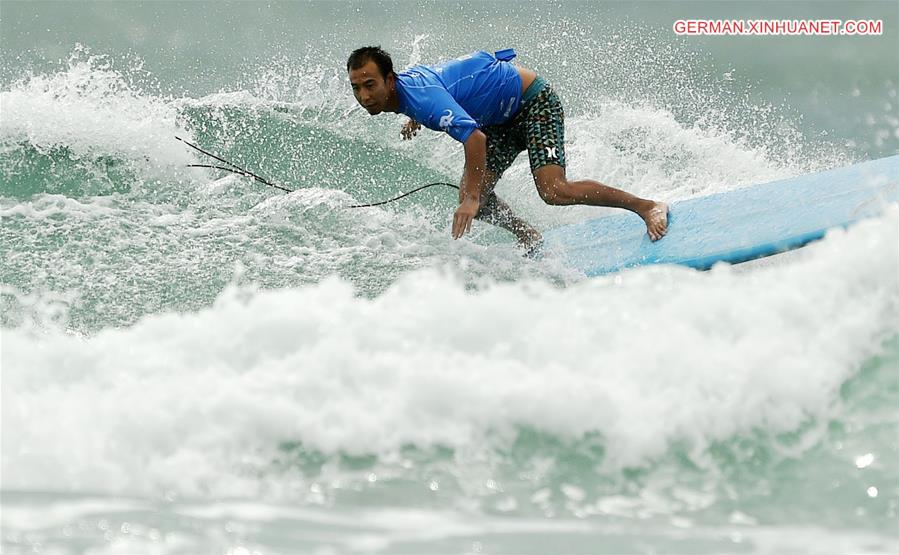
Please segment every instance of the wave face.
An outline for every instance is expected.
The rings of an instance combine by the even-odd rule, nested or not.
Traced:
[[[896,88],[870,59],[855,69],[856,103],[842,104],[841,79],[825,80],[819,68],[793,63],[790,75],[820,84],[789,107],[770,102],[789,77],[771,68],[762,87],[654,23],[661,15],[615,6],[525,4],[512,15],[501,5],[424,3],[357,7],[337,3],[274,6],[191,3],[158,10],[138,5],[4,7],[0,103],[0,289],[2,337],[2,543],[4,552],[225,553],[545,553],[562,544],[569,553],[899,552],[894,523],[899,505],[899,329],[899,206],[780,259],[702,272],[673,267],[642,268],[588,280],[551,258],[527,260],[508,234],[478,222],[464,241],[448,236],[455,193],[436,187],[382,208],[350,209],[346,206],[389,198],[427,182],[457,182],[464,159],[459,146],[436,133],[401,142],[397,116],[369,117],[354,104],[341,65],[372,21],[400,67],[443,59],[471,49],[517,46],[522,64],[537,68],[563,93],[570,176],[591,176],[644,197],[681,200],[895,153],[899,129],[892,106]],[[598,216],[608,209],[543,205],[523,157],[506,173],[496,191],[539,230]],[[217,164],[173,138],[179,136],[293,191],[288,194],[235,174],[190,164]],[[523,38],[514,30],[539,15],[558,24]],[[482,45],[457,29],[459,17],[492,40]],[[824,48],[834,59],[858,53],[857,41]],[[750,73],[749,55],[714,49]],[[268,41],[236,29],[266,26]],[[891,56],[876,43],[864,47],[865,56]],[[320,38],[323,23],[336,32]]]

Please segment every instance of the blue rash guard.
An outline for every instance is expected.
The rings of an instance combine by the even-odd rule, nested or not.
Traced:
[[[432,130],[445,131],[456,140],[464,144],[476,128],[505,123],[517,113],[521,99],[521,80],[517,71],[509,61],[517,55],[513,49],[500,50],[494,55],[482,51],[460,57],[436,66],[417,65],[397,74],[396,87],[399,100],[399,111]]]

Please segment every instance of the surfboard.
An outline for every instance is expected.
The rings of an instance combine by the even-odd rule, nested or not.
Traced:
[[[562,257],[566,264],[590,276],[602,275],[631,267],[652,264],[677,264],[705,270],[720,262],[739,263],[799,248],[824,236],[828,230],[881,214],[887,205],[899,201],[899,155],[697,198],[670,203],[668,235],[656,242],[650,241],[641,218],[625,212],[552,229],[544,232],[544,253]]]

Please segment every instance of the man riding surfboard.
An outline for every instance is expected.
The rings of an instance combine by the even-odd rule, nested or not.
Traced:
[[[560,100],[550,85],[533,71],[510,63],[516,54],[511,48],[491,54],[482,50],[433,66],[417,65],[399,73],[394,72],[391,57],[379,47],[363,47],[352,52],[346,65],[355,98],[371,115],[387,112],[402,113],[410,117],[401,130],[403,139],[411,139],[423,125],[431,129],[445,132],[464,146],[465,164],[460,188],[459,205],[453,218],[452,235],[456,240],[469,231],[474,218],[503,227],[513,233],[526,249],[540,242],[540,233],[513,213],[509,206],[494,194],[495,184],[521,151],[528,150],[531,169],[538,192],[547,205],[581,204],[622,208],[632,211],[644,219],[649,237],[655,242],[667,233],[668,209],[666,204],[641,198],[592,180],[568,180],[565,173],[564,114]]]

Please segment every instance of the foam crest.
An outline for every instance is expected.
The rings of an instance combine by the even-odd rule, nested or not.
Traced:
[[[118,216],[120,212],[108,199],[101,197],[91,199],[87,201],[81,201],[57,194],[45,194],[28,201],[10,205],[0,204],[0,217],[9,218],[18,216],[34,220],[45,220],[49,218],[60,217],[88,220]]]
[[[123,74],[113,69],[104,56],[89,56],[84,48],[75,51],[64,69],[48,75],[30,75],[0,93],[0,102],[3,106],[3,117],[0,121],[0,141],[6,144],[27,142],[40,149],[66,148],[76,157],[112,154],[127,159],[149,158],[157,165],[182,164],[190,162],[189,154],[172,137],[179,133],[176,121],[177,111],[166,100],[139,92],[128,82]]]
[[[658,458],[676,441],[690,446],[697,463],[708,444],[756,429],[778,434],[839,411],[839,388],[894,330],[899,304],[895,244],[899,210],[892,208],[886,217],[832,233],[795,263],[742,274],[722,265],[705,274],[682,268],[644,268],[559,289],[538,281],[496,285],[472,293],[456,278],[431,270],[410,272],[373,301],[358,297],[350,284],[332,277],[312,286],[263,292],[230,288],[212,307],[196,313],[153,315],[126,329],[107,329],[86,340],[51,332],[37,339],[22,330],[4,330],[3,461],[5,487],[156,491],[248,493],[260,488],[259,477],[284,441],[322,452],[389,455],[405,445],[500,448],[522,425],[569,439],[598,432],[606,445],[606,472]]]
[[[579,117],[570,122],[573,172],[601,175],[611,183],[622,183],[648,196],[660,194],[672,199],[681,199],[725,191],[755,183],[762,183],[786,178],[808,170],[800,167],[786,167],[768,158],[764,148],[754,148],[736,139],[724,130],[712,127],[686,124],[677,120],[670,111],[644,106],[633,106],[614,101],[603,102],[600,113],[594,117]]]

